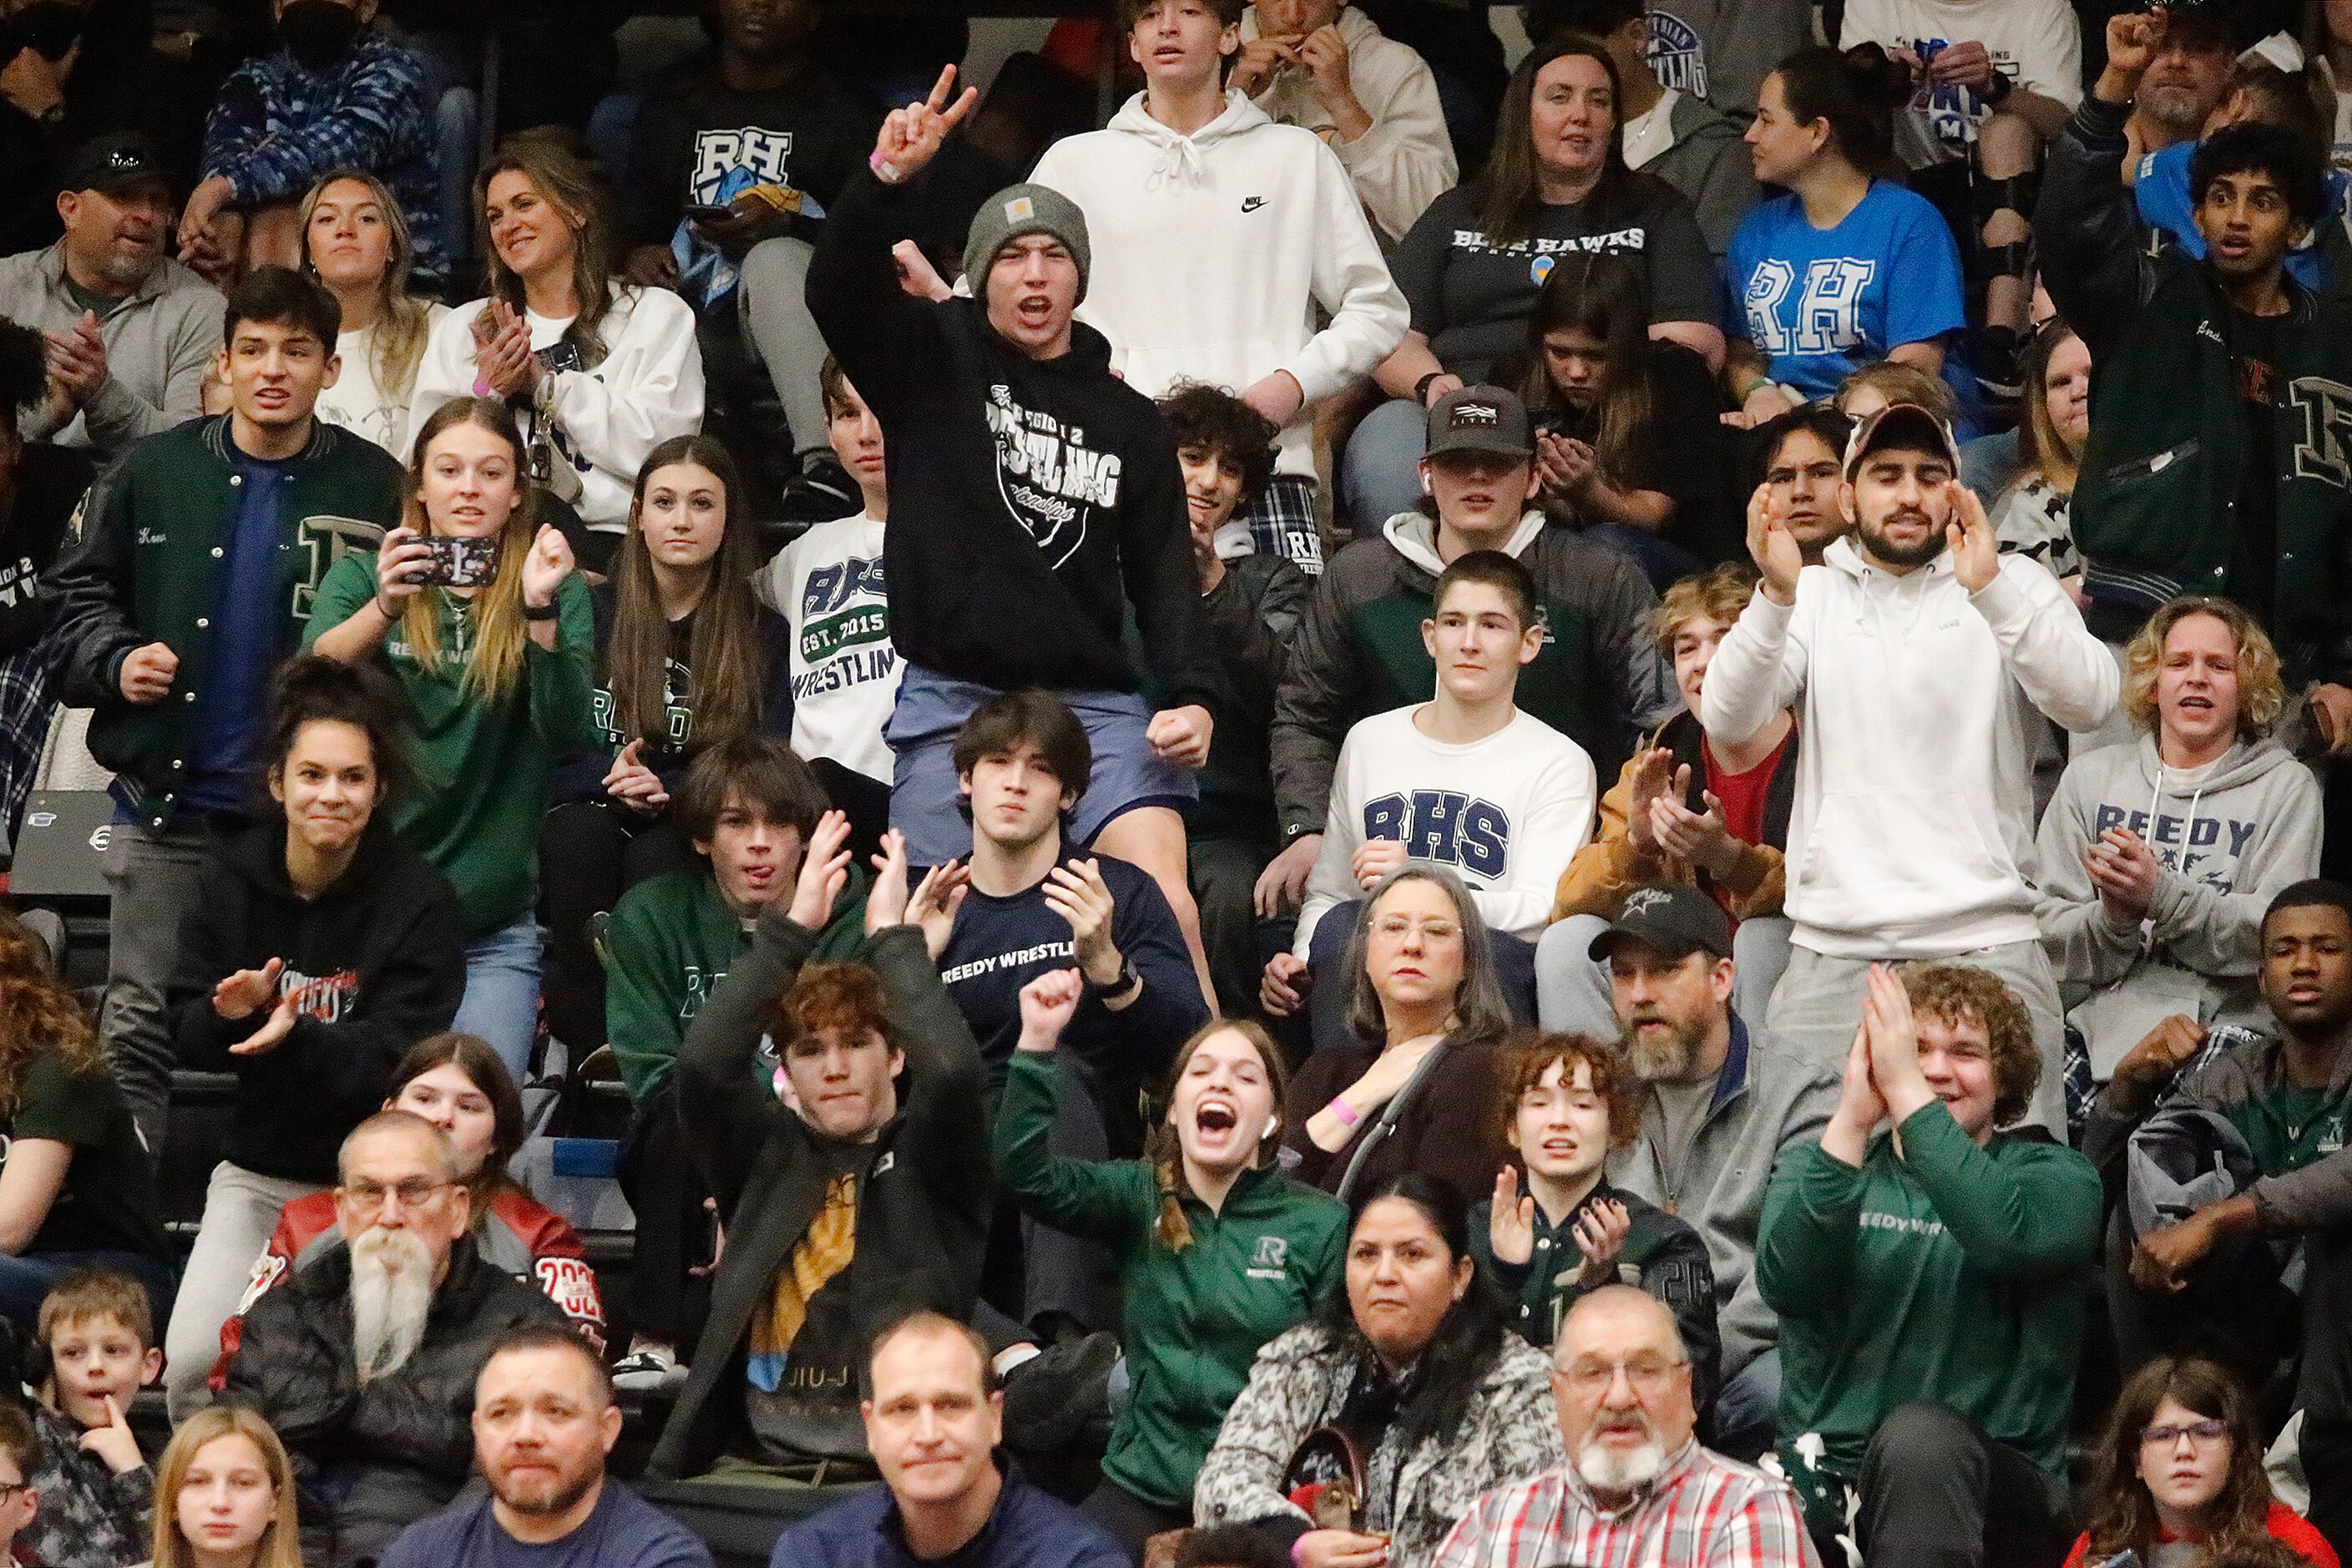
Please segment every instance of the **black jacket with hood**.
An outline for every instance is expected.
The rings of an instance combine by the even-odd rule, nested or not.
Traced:
[[[658,1481],[705,1474],[721,1454],[748,1450],[747,1357],[755,1315],[772,1297],[774,1277],[825,1206],[830,1182],[845,1173],[857,1177],[853,1262],[810,1297],[803,1336],[821,1322],[849,1323],[860,1346],[907,1310],[919,1307],[967,1320],[978,1300],[993,1187],[986,1082],[978,1043],[940,983],[919,928],[901,924],[875,933],[865,960],[881,975],[890,1018],[906,1047],[896,1115],[869,1144],[848,1145],[820,1135],[772,1092],[760,1044],[774,1005],[807,963],[818,937],[790,921],[780,901],[759,921],[751,944],[691,1022],[679,1058],[677,1107],[686,1138],[718,1203],[728,1239],[688,1377],[646,1469]],[[857,1426],[855,1379],[829,1410],[811,1410],[807,1436],[813,1454],[835,1450]]]
[[[1173,704],[1208,703],[1223,686],[1201,612],[1181,479],[1168,426],[1150,399],[1110,374],[1108,341],[1076,322],[1069,353],[1034,361],[991,327],[982,300],[916,300],[899,288],[890,247],[919,222],[918,182],[890,187],[861,170],[828,218],[809,274],[806,297],[816,321],[887,434],[893,525],[885,542],[891,637],[904,660],[934,673],[997,689],[1140,691],[1144,681],[1122,647],[1122,626],[1130,603],[1155,689]]]
[[[416,1041],[448,1026],[464,992],[465,964],[453,892],[442,872],[399,840],[382,814],[370,824],[345,874],[314,899],[301,899],[287,879],[284,820],[268,822],[219,847],[184,930],[180,958],[169,988],[173,1031],[180,1064],[196,1070],[236,1073],[239,1082],[224,1145],[228,1161],[262,1174],[312,1183],[331,1182],[342,1137],[382,1103],[394,1068]],[[232,1055],[229,1049],[268,1021],[266,1009],[236,1021],[222,1019],[211,1005],[214,986],[235,971],[263,968],[272,957],[284,961],[279,994],[293,994],[299,1015],[285,1039],[260,1055]]]
[[[227,1368],[223,1402],[256,1410],[278,1433],[293,1462],[303,1526],[303,1560],[313,1568],[339,1568],[375,1557],[410,1523],[447,1504],[473,1470],[474,1443],[470,1422],[476,1381],[493,1343],[509,1329],[568,1323],[549,1296],[481,1259],[469,1237],[453,1245],[446,1277],[434,1292],[421,1342],[399,1370],[361,1383],[356,1375],[349,1248],[334,1247],[260,1298],[244,1318],[239,1349]]]

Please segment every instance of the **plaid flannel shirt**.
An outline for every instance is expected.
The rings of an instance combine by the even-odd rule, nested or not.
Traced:
[[[1708,1451],[1691,1438],[1654,1480],[1614,1513],[1602,1508],[1570,1464],[1546,1472],[1532,1479],[1486,1493],[1457,1524],[1434,1556],[1429,1568],[1549,1568],[1571,1563],[1580,1568],[1820,1568],[1802,1523],[1795,1493],[1785,1482]]]

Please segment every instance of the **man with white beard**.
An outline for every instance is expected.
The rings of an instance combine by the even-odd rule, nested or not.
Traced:
[[[473,1445],[469,1426],[476,1380],[492,1345],[509,1329],[565,1321],[547,1296],[481,1260],[467,1233],[471,1205],[446,1132],[412,1113],[392,1110],[369,1118],[347,1137],[339,1154],[338,1220],[347,1246],[319,1257],[253,1305],[227,1373],[224,1400],[252,1408],[268,1419],[294,1458],[299,1486],[304,1555],[310,1568],[337,1568],[377,1556],[406,1525],[446,1505],[468,1478]]]
[[[1774,1477],[1712,1452],[1696,1442],[1689,1362],[1670,1309],[1637,1288],[1612,1284],[1580,1298],[1566,1317],[1554,1347],[1553,1395],[1570,1463],[1528,1480],[1485,1494],[1462,1519],[1433,1557],[1431,1568],[1541,1568],[1559,1563],[1603,1563],[1643,1568],[1814,1568],[1792,1488]]]

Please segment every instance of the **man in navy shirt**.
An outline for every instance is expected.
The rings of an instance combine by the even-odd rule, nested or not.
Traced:
[[[974,711],[958,732],[952,761],[973,829],[969,877],[939,964],[940,978],[978,1039],[992,1086],[1000,1086],[1020,1029],[1019,989],[1045,971],[1078,967],[1086,993],[1064,1037],[1063,1069],[1081,1093],[1063,1095],[1053,1144],[1057,1154],[1097,1159],[1139,1150],[1142,1131],[1130,1111],[1139,1089],[1156,1080],[1187,1035],[1210,1018],[1175,916],[1152,877],[1130,862],[1101,855],[1074,858],[1064,831],[1090,775],[1091,752],[1086,730],[1069,709],[1049,692],[1029,688],[995,696]],[[1042,1226],[1018,1222],[1008,1205],[997,1222],[987,1294],[1032,1326],[1056,1314],[1089,1327],[1110,1328],[1108,1263],[1098,1248]],[[1025,1286],[1014,1287],[1007,1272],[1018,1253],[1025,1253]],[[1027,1238],[1015,1249],[1015,1225]]]
[[[971,1330],[938,1314],[923,1310],[908,1316],[878,1336],[869,1355],[868,1396],[861,1405],[869,1447],[887,1489],[853,1498],[786,1531],[775,1543],[770,1568],[900,1568],[952,1559],[958,1568],[1130,1568],[1125,1553],[1093,1521],[1035,1488],[995,1452],[1003,1437],[1003,1395],[994,1385],[986,1343]]]
[[[954,765],[974,834],[968,888],[939,963],[941,979],[978,1037],[993,1082],[1000,1082],[1020,1029],[1019,991],[1041,973],[1077,965],[1086,978],[1087,994],[1066,1036],[1106,1103],[1159,1073],[1186,1036],[1209,1017],[1174,916],[1153,879],[1131,863],[1107,856],[1073,858],[1063,829],[1086,787],[1092,756],[1086,731],[1068,708],[1049,693],[1034,689],[1002,694],[981,706],[962,725],[954,750]]]
[[[604,1462],[623,1426],[609,1373],[589,1343],[570,1328],[550,1325],[513,1331],[496,1343],[478,1379],[472,1423],[477,1463],[488,1487],[407,1528],[380,1560],[381,1568],[484,1568],[560,1562],[567,1568],[712,1568],[710,1552],[690,1531],[606,1476]]]

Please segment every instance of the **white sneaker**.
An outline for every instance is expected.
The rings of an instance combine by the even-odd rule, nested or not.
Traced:
[[[614,1365],[611,1373],[615,1388],[631,1393],[656,1393],[683,1384],[688,1370],[677,1361],[675,1352],[667,1346],[654,1345],[635,1350]]]

